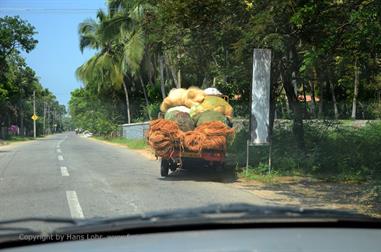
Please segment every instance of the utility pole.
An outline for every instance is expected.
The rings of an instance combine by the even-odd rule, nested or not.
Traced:
[[[33,114],[36,115],[35,99],[35,91],[33,91]],[[36,139],[36,120],[33,120],[33,125],[34,139]]]
[[[48,134],[51,134],[51,131],[50,124],[51,126],[50,121],[50,113],[51,115],[50,111],[50,107],[48,103],[47,108],[47,122],[48,130]]]
[[[46,121],[46,101],[44,101],[44,105],[43,118],[43,134],[45,137],[46,131],[45,125]]]

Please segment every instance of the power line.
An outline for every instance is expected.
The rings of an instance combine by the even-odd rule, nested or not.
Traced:
[[[74,13],[81,12],[93,12],[99,10],[103,8],[0,8],[0,11],[8,11],[27,12],[70,12],[76,12]],[[119,9],[114,9],[117,10]]]

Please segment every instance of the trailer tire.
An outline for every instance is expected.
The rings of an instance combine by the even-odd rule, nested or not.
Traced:
[[[162,177],[167,177],[169,172],[169,167],[170,165],[169,161],[165,159],[161,159],[161,162],[160,173]]]

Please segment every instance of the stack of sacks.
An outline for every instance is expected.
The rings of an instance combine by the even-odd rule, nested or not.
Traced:
[[[183,137],[183,144],[185,149],[189,151],[196,152],[200,152],[204,150],[213,150],[226,151],[227,142],[232,141],[234,137],[234,129],[229,128],[225,123],[218,121],[214,121],[205,123],[197,127],[194,131],[186,132]]]
[[[180,88],[176,89],[172,89],[162,103],[160,107],[160,110],[165,113],[169,109],[173,107],[180,106],[185,106],[189,108],[190,108],[195,105],[202,103],[205,97],[205,95],[204,91],[196,87],[191,87],[187,89]]]
[[[184,106],[177,106],[175,107],[169,108],[165,114],[165,118],[166,120],[170,120],[176,122],[178,126],[181,130],[185,132],[190,131],[194,129],[194,123],[189,114],[190,109]]]
[[[148,143],[155,151],[156,156],[164,156],[173,151],[175,147],[181,146],[183,141],[183,133],[178,127],[177,123],[169,120],[161,119],[156,119],[158,120],[151,121],[149,129],[147,133]]]
[[[233,108],[222,98],[222,94],[215,88],[209,88],[204,91],[194,87],[187,89],[172,89],[169,94],[164,100],[160,108],[162,112],[165,112],[165,119],[159,119],[151,122],[148,134],[148,143],[155,151],[156,155],[161,157],[168,156],[175,147],[193,152],[201,152],[204,150],[209,150],[226,151],[227,142],[231,141],[234,136],[234,130],[230,128],[226,125],[226,118],[232,118],[233,112]]]
[[[194,118],[198,115],[204,112],[209,110],[218,112],[223,115],[231,119],[233,115],[233,110],[232,106],[221,97],[217,96],[213,96],[211,95],[209,96],[205,96],[205,98],[201,104],[195,105],[191,108],[190,114],[192,118]]]
[[[228,142],[233,140],[234,136],[234,129],[229,128],[226,124],[220,121],[215,121],[203,123],[192,131],[184,132],[179,128],[176,122],[163,119],[159,119],[151,122],[147,135],[149,145],[154,149],[157,156],[164,157],[169,155],[176,148],[185,149],[192,152],[201,152],[205,150],[211,150],[226,151],[226,146]]]
[[[206,140],[203,143],[202,149],[213,150],[221,150],[226,151],[226,147],[228,142],[232,142],[234,138],[234,129],[229,127],[224,123],[219,121],[212,121],[210,122],[204,123],[199,126],[195,129],[195,131],[203,134],[206,136]]]
[[[207,110],[207,111],[197,114],[192,118],[196,125],[196,126],[200,126],[200,125],[205,123],[214,121],[218,121],[222,122],[226,124],[226,117],[222,114],[219,112],[212,110]]]
[[[233,107],[221,97],[222,93],[215,88],[208,88],[203,91],[206,95],[205,98],[201,104],[195,105],[191,108],[190,113],[191,117],[197,126],[194,131],[184,134],[184,147],[191,151],[214,150],[219,150],[226,151],[227,142],[232,141],[235,131],[227,126],[227,118],[231,119],[233,115]]]

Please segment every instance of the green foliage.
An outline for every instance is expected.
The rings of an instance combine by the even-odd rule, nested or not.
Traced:
[[[145,107],[145,110],[147,114],[149,114],[152,119],[156,119],[157,118],[160,111],[160,103],[153,103]]]
[[[365,127],[357,128],[352,127],[352,124],[330,121],[311,121],[305,124],[305,137],[307,149],[305,154],[297,151],[296,144],[289,126],[280,124],[275,127],[274,131],[272,153],[272,160],[273,170],[282,175],[310,175],[327,178],[330,177],[345,180],[351,180],[380,179],[381,156],[378,154],[381,147],[381,122],[368,123]],[[244,166],[246,158],[246,140],[248,136],[247,132],[242,131],[237,134],[234,142],[230,148],[229,152],[239,166]],[[255,172],[262,174],[267,171],[267,167],[268,151],[266,147],[250,147],[250,164],[255,166]]]
[[[372,103],[369,107],[369,113],[371,117],[377,119],[381,119],[381,103],[379,102],[374,102],[376,103]]]
[[[23,50],[28,53],[34,48],[38,41],[33,38],[36,33],[35,28],[30,24],[17,16],[14,17],[6,16],[0,18],[0,57],[3,61],[4,58],[12,53],[18,54],[20,51],[18,50]]]
[[[92,92],[85,88],[77,89],[72,92],[72,96],[69,105],[70,116],[75,127],[90,131],[95,134],[103,136],[108,136],[113,133],[118,131],[117,115],[110,113],[109,112],[113,105],[109,105],[92,94]]]
[[[33,127],[31,117],[33,113],[32,99],[33,93],[35,90],[36,102],[36,112],[39,117],[37,123],[37,135],[41,135],[52,132],[58,132],[64,130],[62,119],[66,112],[65,107],[61,105],[56,101],[56,97],[48,90],[43,88],[38,79],[36,74],[33,69],[26,64],[25,59],[20,55],[21,51],[28,53],[36,46],[37,42],[32,36],[37,33],[32,25],[16,16],[16,17],[5,16],[0,18],[0,127],[7,127],[14,125],[19,127],[21,138],[25,135],[31,135]],[[8,138],[7,134],[0,136],[0,138]]]

